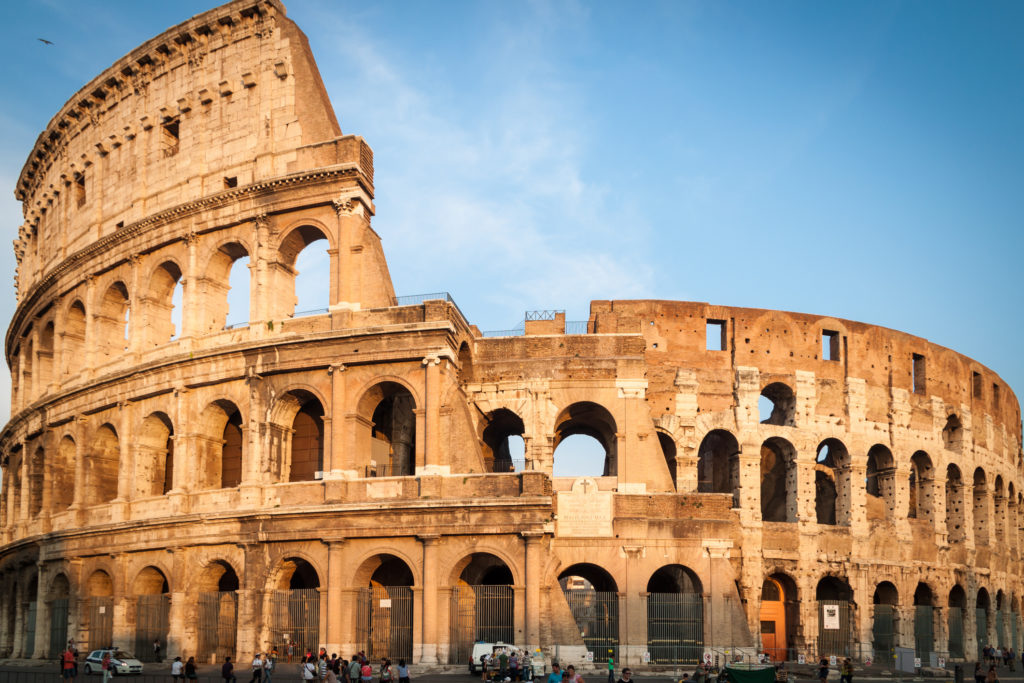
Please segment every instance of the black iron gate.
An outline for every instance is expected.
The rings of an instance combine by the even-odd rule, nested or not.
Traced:
[[[154,641],[159,641],[162,653],[166,652],[170,604],[170,594],[152,594],[136,596],[136,622],[134,654],[137,659],[144,662],[151,662],[156,660],[153,645]]]
[[[963,614],[964,610],[960,607],[950,607],[948,617],[948,641],[949,657],[952,659],[961,659],[965,657],[964,644]]]
[[[58,598],[50,602],[49,656],[54,659],[58,658],[67,645],[69,601],[67,598]]]
[[[704,648],[704,609],[702,595],[690,593],[649,593],[647,600],[647,614],[648,646],[651,662],[656,664],[693,663],[701,661]]]
[[[24,657],[33,657],[35,648],[35,636],[37,617],[38,601],[27,602],[26,627],[25,640],[26,646]]]
[[[976,608],[976,654],[980,658],[982,652],[988,641],[987,628],[987,613],[985,608]]]
[[[595,661],[605,661],[609,658],[618,659],[619,624],[618,619],[618,594],[614,592],[601,592],[588,588],[565,588],[563,592],[567,601],[587,650],[593,653]]]
[[[360,589],[358,599],[356,636],[358,645],[365,650],[370,660],[376,661],[384,657],[397,661],[400,657],[411,661],[413,650],[413,601],[412,588],[408,586],[375,586]]]
[[[282,590],[274,592],[271,598],[272,625],[271,629],[272,645],[281,653],[286,652],[288,643],[294,644],[295,653],[303,653],[307,650],[317,653],[319,646],[320,592],[316,587],[306,589]]]
[[[997,647],[1004,648],[1008,648],[1006,633],[1004,614],[1003,610],[997,610],[995,615],[996,621],[996,643]]]
[[[514,593],[511,585],[461,585],[453,588],[450,605],[450,645],[449,664],[460,664],[468,662],[472,652],[473,643],[479,641],[513,643],[514,631]]]
[[[893,649],[895,645],[895,619],[893,606],[885,604],[875,604],[872,633],[872,645],[875,661],[881,663],[891,663],[893,659]]]
[[[198,647],[197,654],[200,661],[207,662],[214,656],[217,661],[223,661],[226,656],[235,656],[237,625],[238,595],[234,590],[224,592],[203,592],[198,595]]]
[[[820,600],[818,604],[818,649],[820,653],[826,655],[851,656],[852,648],[851,607],[848,602],[835,600]]]
[[[88,642],[90,650],[110,647],[113,642],[112,634],[113,614],[113,597],[88,597],[86,611],[89,619]]]
[[[930,662],[930,654],[934,649],[934,607],[919,604],[915,609],[914,633],[915,651],[915,656],[921,659],[923,663]]]

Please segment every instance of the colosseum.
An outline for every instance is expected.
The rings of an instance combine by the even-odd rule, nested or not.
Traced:
[[[468,321],[448,294],[396,297],[374,219],[373,152],[360,136],[342,134],[305,38],[278,0],[237,0],[172,27],[120,59],[71,97],[39,135],[15,187],[25,215],[17,237],[17,305],[4,346],[12,375],[12,417],[0,435],[3,472],[0,520],[0,656],[50,658],[72,639],[84,650],[113,643],[147,658],[156,639],[167,653],[212,662],[261,650],[315,648],[464,666],[476,640],[513,642],[570,661],[605,660],[653,666],[762,654],[777,660],[830,654],[885,658],[896,648],[912,649],[924,664],[974,658],[985,643],[1020,648],[1024,504],[1020,404],[996,372],[960,354],[909,334],[832,317],[671,301],[594,301],[584,323],[556,311],[528,313],[521,329],[486,334]],[[308,246],[329,256],[329,308],[296,312],[296,259]],[[596,440],[604,457],[588,475],[555,476],[559,445],[576,436]],[[248,322],[227,324],[231,274],[248,283]]]

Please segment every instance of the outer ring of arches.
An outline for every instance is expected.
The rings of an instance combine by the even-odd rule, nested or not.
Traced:
[[[366,382],[357,389],[354,395],[358,397],[354,403],[358,415],[369,419],[376,408],[376,404],[365,409],[362,401],[367,400],[367,394],[376,386],[388,382],[399,384],[409,392],[413,399],[414,405],[418,408],[423,405],[422,399],[414,387],[406,378],[395,375],[387,374],[389,375],[376,375],[370,380]]]
[[[327,575],[326,570],[322,568],[323,562],[315,554],[300,548],[291,547],[287,549],[278,549],[269,559],[268,566],[273,568],[267,572],[263,587],[268,591],[279,590],[278,586],[283,576],[284,569],[283,564],[286,559],[294,558],[303,560],[309,564],[317,574],[318,582],[321,588],[325,585]]]
[[[369,560],[373,558],[388,555],[394,556],[400,560],[406,565],[413,577],[413,587],[417,587],[422,586],[422,578],[420,569],[414,561],[405,551],[393,546],[386,548],[372,548],[365,551],[357,557],[356,561],[353,563],[356,568],[352,575],[352,581],[351,583],[353,588],[361,588],[365,586],[355,585],[356,578],[363,569],[364,564]],[[372,578],[372,571],[370,575]]]
[[[513,579],[512,586],[523,586],[521,572],[514,558],[506,551],[491,544],[473,545],[466,550],[458,550],[455,561],[448,563],[439,574],[448,577],[448,585],[453,586],[458,585],[461,573],[472,561],[472,555],[479,554],[489,554],[501,560],[511,573]],[[469,557],[470,559],[456,575],[455,571],[456,567]]]
[[[325,223],[318,219],[307,216],[303,216],[295,219],[282,228],[279,228],[279,237],[272,247],[275,253],[280,253],[281,248],[295,231],[305,227],[311,227],[316,229],[321,232],[328,243],[328,248],[332,250],[337,249],[336,238],[333,229],[329,228]]]

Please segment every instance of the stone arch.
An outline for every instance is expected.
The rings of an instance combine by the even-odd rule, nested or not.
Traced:
[[[54,381],[54,353],[55,323],[51,320],[44,324],[39,334],[36,354],[37,362],[36,375],[36,383],[39,395],[44,395],[48,392],[50,384]]]
[[[207,563],[196,576],[194,588],[197,592],[197,615],[200,624],[217,624],[217,629],[200,629],[196,652],[197,658],[201,660],[208,660],[214,656],[219,662],[236,651],[236,636],[238,617],[238,593],[240,586],[239,578],[230,562],[224,559],[216,559]]]
[[[594,564],[585,562],[571,565],[559,573],[558,580],[563,591],[578,588],[573,584],[572,579],[577,578],[587,583],[593,591],[614,593],[618,592],[618,585],[613,576],[604,568]]]
[[[206,315],[204,329],[208,332],[217,332],[227,325],[229,316],[234,313],[243,314],[246,321],[250,319],[250,310],[232,312],[229,308],[229,297],[233,268],[245,265],[244,261],[248,260],[251,252],[244,242],[236,237],[232,237],[223,241],[212,251],[205,268],[205,293],[204,300]],[[245,300],[249,299],[247,290]]]
[[[696,572],[688,567],[678,564],[668,564],[660,567],[653,572],[647,582],[647,642],[647,646],[653,662],[699,661],[704,647],[704,600],[702,584]],[[676,641],[677,646],[667,653],[663,643]]]
[[[76,298],[69,305],[64,314],[63,324],[61,328],[62,354],[61,374],[65,377],[76,374],[81,370],[85,356],[86,346],[87,313],[84,305],[81,300]]]
[[[896,488],[896,483],[894,458],[889,448],[881,444],[875,444],[869,450],[867,456],[865,486],[867,495],[868,513],[868,518],[887,519],[893,519],[896,514],[895,506]]]
[[[559,574],[558,582],[577,628],[588,651],[595,653],[595,657],[602,658],[607,653],[614,653],[619,643],[619,600],[618,585],[610,573],[600,566],[589,563],[577,563],[568,567]]]
[[[578,435],[585,435],[597,441],[604,450],[604,460],[601,476],[617,476],[617,434],[616,422],[612,414],[602,405],[587,400],[571,404],[560,411],[555,421],[553,445],[556,459],[559,445],[568,437]]]
[[[1006,524],[1006,500],[1004,482],[1002,475],[997,475],[994,482],[992,493],[993,502],[992,509],[994,519],[993,542],[1001,545],[1004,549],[1007,543]]]
[[[240,590],[240,580],[233,566],[227,559],[214,559],[206,564],[196,576],[194,588],[196,591],[209,593],[216,592],[230,592]]]
[[[77,456],[77,447],[73,438],[65,434],[59,440],[56,451],[56,457],[52,467],[50,499],[51,514],[62,512],[73,505],[76,482]]]
[[[481,437],[484,446],[483,451],[485,461],[491,463],[491,472],[508,472],[515,471],[519,455],[518,450],[512,442],[516,440],[523,444],[523,436],[525,432],[525,426],[521,417],[513,411],[507,408],[499,408],[484,415],[483,419],[485,423]]]
[[[143,419],[135,438],[135,474],[136,496],[141,497],[159,496],[168,493],[173,487],[174,465],[174,431],[172,423],[168,415],[161,411],[155,411]]]
[[[946,503],[946,529],[949,540],[953,543],[963,542],[966,537],[965,520],[965,511],[966,507],[964,482],[960,469],[954,464],[949,464],[947,468],[945,489]]]
[[[762,520],[772,522],[795,522],[797,518],[797,480],[796,449],[790,442],[779,437],[771,437],[764,442],[761,447],[760,476],[761,510]]]
[[[977,467],[974,472],[973,478],[972,507],[974,522],[974,538],[976,546],[986,546],[990,541],[989,492],[987,488],[987,478],[983,468]]]
[[[84,587],[84,592],[87,597],[109,597],[113,595],[113,581],[109,572],[106,569],[100,568],[92,571],[85,582]]]
[[[195,486],[200,490],[238,487],[242,480],[242,467],[245,447],[244,424],[241,412],[236,404],[228,399],[222,398],[215,400],[208,404],[201,414],[197,425],[200,438],[197,442],[197,466]]]
[[[845,577],[826,575],[816,585],[815,593],[818,606],[818,650],[823,654],[834,654],[844,656],[850,656],[854,631],[853,606],[853,591]]]
[[[453,587],[450,617],[453,634],[457,634],[455,642],[470,643],[479,641],[490,642],[514,642],[515,606],[513,585],[520,585],[515,574],[515,567],[504,554],[494,549],[482,549],[477,546],[476,551],[462,556],[450,567],[450,583]],[[457,644],[454,654],[458,661],[467,661],[470,652]],[[475,614],[477,618],[468,620],[460,615]]]
[[[360,394],[357,411],[363,425],[357,435],[361,453],[365,453],[366,472],[367,476],[404,476],[414,474],[417,461],[416,445],[417,441],[417,398],[406,382],[389,378],[376,382],[365,388]]]
[[[169,631],[170,594],[171,590],[166,571],[154,564],[148,564],[138,571],[131,584],[130,594],[135,599],[128,602],[125,617],[125,624],[134,631],[134,648],[136,657],[143,661],[155,661],[153,642],[158,640],[162,647],[166,647]]]
[[[899,597],[898,590],[892,582],[886,580],[877,584],[873,596],[873,602],[876,606],[881,604],[895,606],[899,605]],[[822,587],[819,582],[819,589]]]
[[[502,551],[495,548],[481,548],[476,551],[462,556],[451,566],[450,575],[451,585],[519,585],[515,563]]]
[[[656,427],[655,432],[658,438],[659,446],[663,456],[672,481],[673,488],[677,491],[679,486],[676,459],[678,450],[676,442],[671,433],[660,427]]]
[[[685,565],[677,564],[663,565],[652,573],[647,583],[647,592],[652,593],[678,593],[703,594],[702,583],[697,573]]]
[[[354,562],[356,568],[353,574],[352,585],[356,588],[379,586],[419,586],[420,579],[415,562],[405,553],[395,548],[389,548],[384,553],[379,549],[374,549],[365,553]]]
[[[784,426],[795,426],[796,400],[795,393],[791,387],[782,382],[773,382],[762,389],[760,396],[771,404],[770,414],[766,416],[762,415],[761,424]]]
[[[964,625],[966,621],[967,599],[965,590],[958,584],[954,584],[949,593],[947,601],[948,608],[947,619],[948,649],[951,657],[963,658],[965,654],[965,640]]]
[[[110,423],[104,423],[96,431],[91,442],[89,455],[86,459],[86,483],[83,499],[87,505],[96,502],[109,502],[117,498],[118,490],[120,451],[118,433]]]
[[[896,635],[899,631],[899,595],[896,587],[891,581],[883,581],[877,584],[873,596],[872,646],[876,657],[886,661],[892,656],[892,651],[896,644]]]
[[[271,451],[274,455],[270,460],[273,475],[283,481],[294,482],[315,480],[324,468],[325,405],[317,393],[305,388],[293,388],[281,395],[274,404],[271,413]]]
[[[460,345],[458,352],[458,377],[460,385],[472,380],[474,376],[473,371],[473,367],[472,348],[467,340],[463,340]]]
[[[69,580],[67,576],[63,571],[59,571],[52,578],[49,585],[47,593],[47,599],[51,600],[56,599],[66,599],[70,597],[71,589]]]
[[[144,306],[144,324],[143,348],[149,349],[166,343],[177,337],[182,330],[174,328],[174,301],[175,292],[180,286],[182,275],[182,269],[174,259],[166,259],[153,269],[148,280],[148,285],[143,298]]]
[[[299,224],[285,231],[278,247],[278,260],[275,274],[277,282],[275,289],[279,298],[275,301],[273,307],[278,313],[276,317],[287,318],[306,311],[295,311],[298,300],[297,290],[301,284],[299,272],[296,267],[299,255],[315,242],[326,239],[327,253],[332,261],[334,257],[330,255],[336,248],[332,240],[331,231],[306,219]],[[334,279],[334,268],[330,268],[332,283]],[[328,300],[325,305],[330,305]]]
[[[154,564],[147,564],[138,571],[132,581],[130,588],[130,594],[135,596],[144,595],[153,595],[170,593],[170,586],[166,571],[162,568]]]
[[[98,355],[97,362],[101,364],[119,360],[128,348],[128,325],[131,304],[127,286],[118,279],[108,286],[99,302],[99,309],[95,316],[96,343],[94,347]]]
[[[815,507],[817,523],[832,525],[850,525],[851,484],[850,477],[850,456],[844,443],[834,438],[829,438],[821,442],[816,449],[815,472]]]
[[[930,525],[934,525],[934,469],[930,456],[924,451],[917,451],[912,455],[909,477],[909,494],[908,517],[922,520]]]
[[[291,590],[319,588],[322,584],[320,577],[322,573],[317,567],[315,562],[304,553],[292,551],[285,554],[277,564],[276,568],[268,578],[271,590]]]
[[[38,517],[43,510],[43,494],[45,482],[45,475],[46,455],[42,444],[30,449],[30,456],[26,474],[27,478],[25,482],[28,496],[28,513],[30,519]]]
[[[963,432],[962,424],[959,418],[956,414],[950,414],[947,419],[942,431],[942,438],[944,446],[947,450],[959,452],[962,448]]]
[[[707,433],[702,440],[698,449],[698,492],[711,493],[729,493],[733,495],[733,507],[738,507],[739,501],[740,475],[739,458],[740,448],[737,439],[731,432],[721,429],[716,429]]]

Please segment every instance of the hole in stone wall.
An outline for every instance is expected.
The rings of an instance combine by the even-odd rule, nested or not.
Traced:
[[[912,356],[912,381],[913,393],[918,393],[922,394],[926,392],[926,360],[924,356],[919,354],[914,353]]]
[[[972,389],[973,397],[978,399],[982,398],[983,392],[983,381],[981,373],[977,372],[972,372]]]
[[[839,348],[839,335],[838,331],[822,330],[822,359],[829,361],[838,361],[840,353]]]
[[[707,319],[706,324],[706,350],[717,351],[723,351],[727,349],[726,328],[726,323],[722,320]]]
[[[758,402],[761,423],[783,426],[795,426],[795,396],[791,387],[779,382],[767,385],[762,391]]]
[[[162,147],[165,157],[173,156],[179,151],[179,120],[175,118],[162,124]]]

